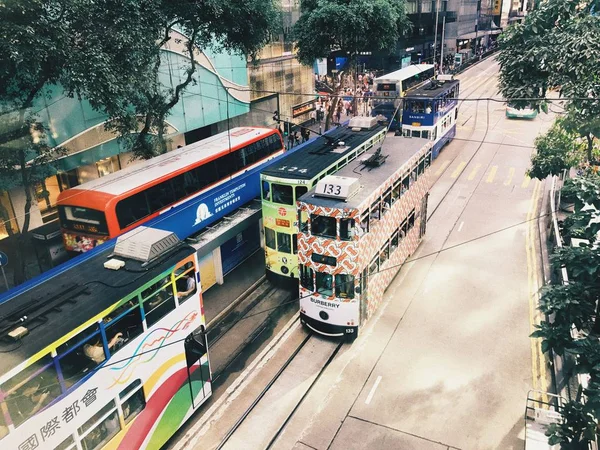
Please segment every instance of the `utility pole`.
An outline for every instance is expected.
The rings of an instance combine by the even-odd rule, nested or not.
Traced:
[[[440,64],[439,66],[441,70],[441,73],[443,73],[443,63],[444,59],[443,56],[444,52],[445,32],[446,14],[444,14],[443,19],[442,30],[441,45],[440,60]]]
[[[437,45],[437,36],[439,16],[439,4],[440,0],[436,0],[436,18],[435,22],[434,41],[434,48],[433,59],[434,65],[435,66],[436,61]],[[434,76],[435,76],[436,72],[434,66]]]

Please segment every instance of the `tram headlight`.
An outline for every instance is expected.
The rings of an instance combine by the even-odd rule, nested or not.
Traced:
[[[288,262],[286,257],[283,257],[282,260],[283,264],[287,264],[287,262]]]
[[[320,311],[319,314],[320,318],[323,320],[327,320],[329,319],[329,315],[328,313],[324,311]]]
[[[289,269],[285,266],[283,266],[282,265],[281,270],[283,274],[287,274],[289,273]]]

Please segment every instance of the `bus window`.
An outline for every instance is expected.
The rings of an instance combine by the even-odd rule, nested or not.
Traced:
[[[262,196],[263,200],[271,201],[270,200],[270,184],[268,181],[264,180],[262,182]]]
[[[313,271],[310,267],[300,264],[299,266],[300,278],[300,282],[302,286],[312,292],[314,289]]]
[[[45,407],[52,401],[61,395],[61,391],[55,366],[51,357],[49,355],[31,365],[2,385],[2,391],[9,394],[6,397],[6,405],[13,423],[17,427]]]
[[[113,354],[122,348],[125,344],[141,334],[143,331],[141,312],[137,299],[127,302],[115,310],[108,316],[104,319],[107,323],[105,329],[107,338],[109,341],[110,353]],[[111,348],[110,344],[113,338],[120,335]]]
[[[336,236],[336,219],[333,217],[323,216],[311,214],[311,233],[316,236],[335,238]]]
[[[146,401],[142,387],[141,380],[137,379],[123,390],[119,395],[122,407],[123,415],[125,423],[126,425],[128,423],[144,409],[146,405]]]
[[[379,263],[378,256],[375,256],[375,257],[372,261],[369,267],[369,275],[373,275],[377,273],[379,269]]]
[[[274,183],[271,184],[272,192],[272,202],[276,203],[288,205],[294,205],[293,196],[293,190],[292,186]]]
[[[381,212],[380,210],[381,206],[380,201],[376,201],[371,205],[370,212],[370,216],[369,216],[371,221],[376,220],[380,220],[381,216]]]
[[[149,188],[146,191],[146,195],[149,205],[151,214],[158,211],[176,201],[175,195],[171,183],[171,179]]]
[[[316,272],[316,288],[317,292],[324,296],[328,297],[333,294],[333,288],[332,284],[333,282],[333,278],[331,274],[320,272]]]
[[[298,201],[300,197],[308,192],[308,188],[305,186],[296,186],[295,191],[295,195],[296,201]]]
[[[399,242],[399,233],[397,229],[392,236],[390,243],[390,252],[392,253],[398,248]]]
[[[429,139],[429,131],[427,130],[423,130],[421,136],[421,137],[425,139]]]
[[[308,219],[308,213],[305,209],[300,209],[299,212],[299,228],[301,232],[303,232],[307,233],[309,224]]]
[[[151,296],[144,301],[144,310],[146,322],[149,328],[175,308],[175,302],[172,283],[168,282],[163,284],[163,286]]]
[[[354,284],[355,280],[353,275],[345,274],[339,274],[335,276],[336,297],[340,298],[353,299],[354,297]]]
[[[275,231],[269,228],[265,228],[265,243],[267,247],[272,249],[275,250],[276,248],[276,242]]]
[[[76,231],[85,231],[103,234],[108,234],[108,229],[104,212],[88,208],[72,206],[59,206],[58,208],[61,226],[68,229]]]
[[[118,202],[116,206],[116,211],[117,219],[121,228],[125,228],[150,214],[144,191],[133,195]]]
[[[354,230],[355,226],[355,220],[352,218],[341,218],[340,221],[340,239],[346,241],[353,240],[355,234]]]
[[[286,253],[291,253],[291,242],[290,235],[286,233],[277,232],[277,249],[279,252]]]
[[[382,209],[382,213],[385,214],[391,209],[391,203],[392,205],[391,198],[391,188],[385,191],[383,195]]]
[[[78,430],[79,434],[84,436],[81,443],[84,450],[90,450],[100,448],[121,430],[121,427],[115,402],[114,400],[110,402],[87,421]]]

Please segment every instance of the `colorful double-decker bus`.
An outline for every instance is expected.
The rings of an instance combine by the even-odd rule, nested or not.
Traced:
[[[280,131],[266,128],[244,127],[230,130],[159,156],[60,193],[57,202],[61,228],[65,249],[70,252],[83,252],[142,224],[173,208],[188,202],[230,180],[244,176],[246,172],[266,164],[284,152]],[[257,174],[254,180],[249,180],[243,187],[242,197],[249,200],[259,196],[260,189]],[[188,236],[208,223],[202,220],[191,224]],[[197,213],[203,219],[215,214],[206,208]]]
[[[266,275],[269,280],[281,285],[290,285],[298,280],[297,255],[297,239],[298,225],[296,219],[296,201],[326,175],[335,173],[359,156],[382,142],[386,134],[386,127],[378,124],[375,118],[355,117],[346,125],[341,126],[287,155],[261,172],[263,226],[265,239]]]
[[[420,64],[409,66],[382,76],[375,78],[373,82],[373,95],[371,115],[385,117],[392,130],[396,130],[399,126],[401,117],[395,115],[398,110],[401,103],[401,98],[407,95],[408,91],[425,82],[434,76],[434,66],[431,64]]]
[[[344,337],[351,342],[356,338],[362,325],[370,318],[381,303],[386,289],[409,256],[414,253],[425,234],[429,185],[429,169],[432,158],[432,142],[425,139],[407,139],[400,136],[388,136],[383,144],[383,148],[369,155],[365,154],[334,175],[327,176],[318,182],[317,186],[298,200],[298,214],[300,229],[298,237],[300,320],[310,330],[328,336]]]
[[[0,444],[7,449],[49,449],[72,450],[113,449],[159,449],[177,430],[211,395],[211,376],[197,258],[194,249],[180,241],[171,233],[142,226],[118,238],[116,244],[82,257],[83,261],[67,270],[41,275],[42,281],[31,284],[29,289],[3,301],[0,305]]]
[[[408,93],[403,101],[402,126],[402,132],[405,137],[424,138],[433,141],[433,158],[437,157],[442,148],[456,136],[456,123],[458,116],[458,101],[460,86],[459,80],[454,80],[452,76],[441,74],[438,78]]]

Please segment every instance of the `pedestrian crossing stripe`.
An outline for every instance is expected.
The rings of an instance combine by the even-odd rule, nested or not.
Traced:
[[[505,186],[509,186],[512,182],[512,178],[513,178],[515,173],[515,169],[514,168],[510,168],[508,178],[504,183]]]
[[[450,161],[444,161],[440,167],[435,173],[436,176],[438,176],[442,174],[446,168],[450,165]]]
[[[498,169],[498,166],[492,166],[491,170],[490,171],[486,180],[487,183],[492,183],[494,179]]]
[[[481,164],[477,164],[473,170],[471,172],[468,177],[468,180],[471,181],[474,179],[477,173],[481,166]]]
[[[466,162],[461,162],[453,172],[452,171],[451,178],[457,178],[460,174],[466,165]]]
[[[518,185],[519,182],[515,167],[509,167],[507,177],[504,181],[500,180],[497,180],[505,186]],[[496,165],[490,167],[489,171],[483,175],[486,183],[493,183],[500,167]],[[453,179],[457,179],[462,174],[469,163],[462,160],[449,176]],[[482,163],[477,163],[470,171],[467,180],[472,182],[476,178],[482,166]],[[439,176],[448,168],[452,161],[444,161],[434,174]],[[527,175],[525,174],[520,185],[524,189],[529,187],[532,179]]]
[[[526,175],[525,175],[524,179],[521,185],[522,188],[527,188],[529,185],[531,181],[531,178]]]

